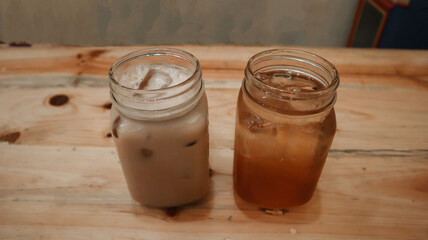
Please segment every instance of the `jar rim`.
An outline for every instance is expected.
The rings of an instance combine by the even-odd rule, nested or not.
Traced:
[[[131,116],[136,119],[164,119],[181,116],[193,107],[201,96],[204,91],[204,86],[202,78],[202,72],[198,59],[191,54],[182,50],[171,48],[149,48],[135,51],[125,55],[117,60],[110,69],[109,74],[110,79],[109,83],[112,102],[116,101],[122,112],[126,115]],[[181,82],[175,85],[159,89],[136,89],[125,86],[119,83],[115,78],[120,78],[116,71],[121,68],[125,68],[134,63],[141,63],[139,62],[154,64],[166,63],[177,64],[191,71],[191,75]]]
[[[137,94],[152,93],[161,93],[173,90],[181,87],[187,84],[200,75],[201,69],[200,64],[198,60],[195,56],[190,53],[186,51],[174,48],[151,48],[141,49],[127,54],[115,61],[109,70],[109,74],[110,82],[120,88]],[[181,58],[187,60],[195,65],[195,69],[191,72],[193,73],[187,79],[180,83],[172,86],[160,89],[149,89],[151,90],[143,89],[136,89],[125,86],[121,84],[115,79],[113,75],[115,70],[119,68],[123,64],[138,58],[150,56],[160,56],[162,55],[167,55],[176,57]]]
[[[283,94],[290,94],[294,100],[300,99],[292,92],[288,90],[274,87],[266,83],[260,79],[256,77],[252,67],[258,60],[266,56],[276,56],[276,58],[287,58],[308,63],[315,66],[331,76],[331,80],[325,88],[320,89],[309,92],[305,92],[304,94],[300,93],[300,94],[305,96],[301,99],[306,99],[329,93],[337,89],[340,81],[338,72],[334,65],[330,62],[324,58],[318,55],[304,50],[287,48],[281,49],[272,49],[263,51],[256,54],[251,57],[248,61],[246,67],[246,74],[257,80],[258,83],[267,88],[279,92]],[[322,64],[324,64],[330,68],[330,70],[325,68]],[[303,58],[306,56],[314,59],[305,58]]]

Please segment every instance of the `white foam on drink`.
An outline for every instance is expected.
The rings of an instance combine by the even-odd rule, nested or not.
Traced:
[[[139,63],[130,66],[122,72],[118,79],[121,85],[129,88],[136,89],[150,90],[161,89],[171,87],[179,84],[183,82],[189,78],[192,74],[192,72],[186,68],[173,64],[167,64],[161,63],[157,64],[143,63]]]

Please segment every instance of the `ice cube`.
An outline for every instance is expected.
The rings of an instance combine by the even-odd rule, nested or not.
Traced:
[[[282,74],[276,74],[271,77],[267,82],[270,86],[280,89],[285,89],[288,87],[293,85],[294,83],[294,81],[292,75],[288,73],[283,73],[285,74],[280,73]]]
[[[118,72],[118,76],[119,82],[121,85],[129,88],[138,89],[139,83],[140,85],[141,80],[147,73],[149,69],[143,65],[132,65],[128,67],[128,68]]]
[[[172,83],[172,80],[169,75],[162,71],[158,69],[150,69],[141,81],[140,86],[139,84],[139,89],[150,90],[166,88]]]
[[[240,144],[239,153],[243,156],[248,158],[259,157],[267,157],[272,156],[272,148],[275,147],[272,143],[276,139],[277,128],[276,124],[270,121],[252,113],[248,112],[243,112],[240,116],[239,134],[237,136],[237,140]]]
[[[310,130],[311,126],[299,126],[291,125],[287,127],[278,128],[277,133],[277,138],[278,144],[281,148],[283,160],[294,165],[298,166],[307,167],[309,168],[315,156],[316,151],[318,142],[318,136],[317,131],[312,131],[313,129]]]
[[[268,80],[269,79],[269,75],[264,73],[259,73],[261,72],[255,74],[255,76],[256,78],[262,81]]]
[[[143,158],[143,159],[147,159],[151,157],[153,154],[153,150],[148,149],[146,148],[142,148],[141,150],[141,154]]]
[[[255,132],[260,130],[270,125],[272,123],[268,121],[267,121],[259,116],[251,113],[249,112],[243,112],[240,117],[241,121],[244,125],[248,126],[248,128],[251,132]]]
[[[291,73],[287,72],[283,73],[278,73],[273,75],[273,79],[277,78],[282,79],[292,79],[293,77]]]

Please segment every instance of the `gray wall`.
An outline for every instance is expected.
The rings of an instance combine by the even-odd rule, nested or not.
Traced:
[[[175,0],[28,0],[0,0],[0,40],[5,42],[24,41],[31,43],[52,43],[72,45],[100,45],[161,44],[230,44],[253,45],[274,45],[327,46],[340,47],[345,46],[356,8],[358,0],[249,0],[245,1],[223,0]]]

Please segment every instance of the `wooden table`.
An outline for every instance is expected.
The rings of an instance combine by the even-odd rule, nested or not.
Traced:
[[[107,72],[112,63],[120,56],[143,47],[111,47],[93,48],[53,46],[12,47],[2,46],[0,50],[0,176],[0,239],[223,239],[428,239],[428,51],[415,51],[306,48],[326,58],[338,67],[341,78],[336,107],[338,131],[314,197],[308,204],[293,209],[281,216],[268,215],[251,205],[245,203],[234,197],[231,177],[234,130],[235,102],[243,75],[243,69],[249,57],[268,47],[190,46],[178,46],[198,57],[202,65],[210,111],[210,164],[213,171],[211,192],[200,203],[184,207],[168,214],[164,210],[141,207],[130,199],[109,129],[109,95]]]

